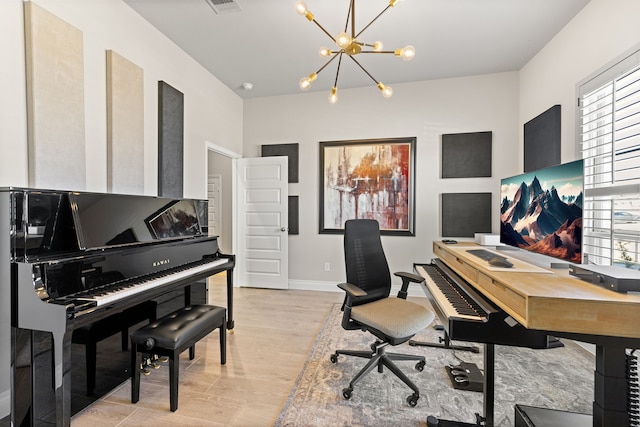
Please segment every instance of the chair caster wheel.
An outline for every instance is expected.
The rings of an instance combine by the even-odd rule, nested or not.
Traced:
[[[353,388],[349,387],[348,388],[344,388],[342,391],[342,394],[345,399],[348,400],[351,398],[352,394]]]
[[[338,355],[336,354],[332,354],[330,357],[330,361],[335,364],[337,363],[338,359]]]
[[[422,372],[424,369],[425,365],[425,361],[421,361],[416,364],[415,369],[420,372]]]
[[[409,396],[408,397],[406,401],[410,407],[415,407],[419,398],[419,395],[415,393]]]

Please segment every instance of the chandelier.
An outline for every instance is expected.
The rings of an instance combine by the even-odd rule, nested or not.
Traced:
[[[296,3],[296,12],[305,17],[310,21],[314,23],[336,44],[337,50],[324,47],[320,49],[320,56],[331,58],[315,72],[300,80],[299,85],[302,90],[307,90],[316,79],[318,74],[333,61],[338,57],[338,64],[334,84],[328,99],[332,103],[336,103],[338,99],[337,92],[337,85],[342,59],[344,54],[363,70],[366,75],[372,79],[385,98],[391,97],[393,93],[392,88],[375,79],[354,57],[360,54],[393,54],[402,58],[407,61],[411,60],[415,55],[415,48],[409,45],[403,48],[390,51],[384,51],[382,42],[377,41],[372,44],[366,43],[359,40],[360,35],[374,22],[391,7],[395,6],[400,0],[389,0],[389,4],[372,20],[360,31],[356,33],[355,24],[355,0],[350,0],[350,4],[344,31],[334,37],[316,21],[315,17],[307,8],[306,4],[301,0]],[[349,32],[349,23],[351,27]]]

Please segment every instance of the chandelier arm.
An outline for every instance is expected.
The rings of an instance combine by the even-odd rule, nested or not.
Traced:
[[[316,74],[318,74],[332,62],[337,56],[341,56],[341,55],[343,51],[339,51],[334,54],[321,68],[316,71]]]
[[[370,26],[383,14],[392,6],[388,5],[382,11],[361,30],[360,31],[357,35],[353,36],[353,38],[357,38]]]
[[[342,58],[342,54],[343,52],[341,50],[339,57],[340,55],[340,57],[337,68],[336,75],[334,83],[334,87],[337,87],[338,76],[339,74],[341,63]]]
[[[313,22],[335,43],[336,41],[333,35],[332,35],[319,23],[314,19],[311,21]]]
[[[373,54],[395,54],[395,51],[368,51],[362,50],[362,51],[358,53],[366,54],[364,53]]]
[[[346,33],[348,29],[349,25],[350,17],[353,21],[352,15],[354,14],[355,0],[350,0],[350,3],[345,24],[344,32]],[[351,35],[353,39],[353,35],[354,37],[353,31]]]
[[[377,85],[379,82],[364,68],[353,56],[349,55],[349,58],[353,60],[374,82]]]
[[[352,0],[351,3],[352,4],[351,9],[351,35],[352,39],[356,39],[355,32],[355,0]]]

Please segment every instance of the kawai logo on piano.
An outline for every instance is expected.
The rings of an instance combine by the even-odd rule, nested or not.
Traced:
[[[170,260],[168,259],[163,259],[165,260],[154,261],[152,264],[153,267],[155,267],[168,264],[170,263]]]

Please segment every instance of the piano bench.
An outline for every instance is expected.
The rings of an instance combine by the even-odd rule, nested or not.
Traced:
[[[139,400],[142,353],[154,354],[160,356],[165,356],[169,358],[170,402],[170,408],[172,412],[177,410],[178,401],[179,354],[189,348],[189,359],[193,360],[195,356],[195,343],[216,329],[220,328],[220,359],[223,366],[226,362],[226,308],[209,305],[188,305],[147,325],[131,334],[131,402],[135,404]]]
[[[154,301],[147,301],[135,306],[83,327],[74,330],[72,336],[72,343],[85,345],[86,377],[87,396],[91,395],[94,390],[96,382],[96,365],[97,343],[119,332],[121,333],[121,343],[122,351],[128,351],[129,333],[129,328],[141,322],[146,321],[151,322],[156,320],[156,313],[157,303]]]

